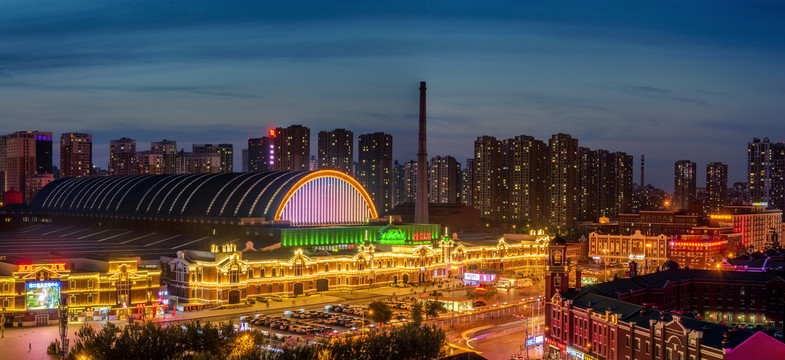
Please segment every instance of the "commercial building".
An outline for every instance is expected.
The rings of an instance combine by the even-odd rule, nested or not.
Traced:
[[[631,235],[599,234],[595,232],[590,233],[588,239],[588,257],[604,265],[617,266],[634,261],[642,265],[645,272],[651,272],[656,270],[669,259],[668,238],[664,235],[659,235],[655,236],[642,234],[640,231],[636,231]]]
[[[719,162],[713,162],[706,165],[706,197],[704,205],[704,212],[708,214],[717,212],[721,210],[723,206],[727,205],[728,193],[728,170],[727,165]]]
[[[670,259],[687,268],[694,269],[710,270],[719,268],[724,258],[731,256],[741,250],[741,234],[733,232],[733,228],[729,227],[720,228],[703,226],[691,229],[690,234],[683,234],[672,237],[668,242],[668,255]]]
[[[354,248],[330,252],[324,251],[307,252],[301,249],[284,249],[263,252],[250,250],[239,251],[234,247],[216,247],[210,252],[181,251],[174,257],[162,257],[163,278],[171,295],[176,296],[179,304],[234,304],[256,296],[277,294],[286,295],[312,294],[316,292],[339,289],[347,290],[372,286],[385,286],[397,284],[417,284],[481,269],[527,273],[536,273],[542,270],[547,236],[532,241],[508,242],[503,239],[482,242],[477,245],[461,241],[455,237],[433,237],[434,245],[430,240],[415,244],[388,245],[376,243],[357,244]],[[388,232],[396,233],[394,227],[381,230],[380,239]]]
[[[301,125],[292,125],[285,128],[275,128],[271,134],[275,148],[274,153],[275,159],[273,163],[273,171],[305,171],[309,170],[310,151],[310,129]]]
[[[393,142],[392,135],[380,132],[368,134],[363,134],[359,136],[358,171],[358,175],[357,179],[368,192],[373,200],[375,206],[380,214],[386,214],[393,206],[393,154]]]
[[[109,175],[122,175],[126,176],[139,174],[139,169],[136,154],[136,140],[124,137],[120,139],[110,141],[110,158],[108,166]]]
[[[318,168],[324,170],[334,170],[343,172],[347,174],[352,174],[352,170],[354,155],[354,135],[352,131],[341,128],[330,131],[320,131],[318,135]]]
[[[248,171],[252,172],[273,171],[275,160],[275,147],[274,138],[272,135],[258,138],[248,138]],[[270,133],[274,134],[275,130],[271,130]]]
[[[782,210],[769,208],[764,205],[752,206],[725,206],[720,212],[709,215],[709,222],[711,226],[718,227],[732,227],[734,233],[741,233],[741,246],[745,248],[752,248],[756,250],[764,250],[768,235],[771,229],[781,239],[783,234]]]
[[[430,159],[429,170],[429,203],[452,204],[456,204],[460,203],[461,180],[461,165],[453,156],[437,156]]]
[[[92,134],[88,133],[62,133],[60,139],[60,166],[61,176],[66,177],[79,177],[91,175],[92,167]]]
[[[57,322],[59,301],[66,301],[69,311],[69,321],[122,319],[131,314],[153,316],[156,307],[162,305],[159,296],[161,292],[159,265],[155,263],[145,264],[138,258],[118,258],[107,261],[88,259],[75,259],[48,261],[31,261],[24,259],[10,259],[0,262],[0,302],[2,306],[2,313],[9,323],[22,326],[45,325]]]
[[[635,214],[619,214],[619,232],[623,234],[629,234],[638,231],[647,236],[663,234],[669,236],[679,234],[688,234],[693,227],[698,226],[701,216],[694,214],[682,214],[675,211],[666,211],[668,210],[655,211],[651,210],[647,211],[642,210]]]
[[[674,190],[674,194],[672,208],[679,210],[688,210],[691,204],[697,200],[696,187],[696,164],[688,160],[680,160],[675,163]]]

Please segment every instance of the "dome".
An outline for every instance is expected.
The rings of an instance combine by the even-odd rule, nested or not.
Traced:
[[[662,264],[661,269],[661,270],[665,271],[670,270],[676,270],[680,269],[680,267],[678,263],[672,260],[669,260]]]

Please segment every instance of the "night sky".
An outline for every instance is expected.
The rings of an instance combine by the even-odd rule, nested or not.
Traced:
[[[785,141],[785,5],[783,1],[473,1],[199,1],[0,1],[0,133],[33,129],[55,132],[82,131],[94,133],[94,163],[107,167],[109,140],[125,136],[137,139],[138,150],[148,150],[150,141],[172,139],[189,152],[191,143],[228,142],[235,144],[235,170],[240,171],[240,152],[249,137],[262,136],[270,127],[302,124],[311,128],[314,156],[318,131],[344,127],[358,134],[379,131],[393,133],[396,160],[415,159],[419,81],[428,81],[429,155],[454,155],[463,163],[473,152],[473,139],[484,134],[504,138],[524,134],[544,140],[562,131],[578,138],[581,146],[627,152],[635,157],[635,183],[639,182],[639,156],[646,154],[647,182],[672,191],[674,161],[687,158],[698,163],[699,186],[704,186],[705,163],[718,160],[729,164],[730,182],[746,180],[746,143],[754,137]]]

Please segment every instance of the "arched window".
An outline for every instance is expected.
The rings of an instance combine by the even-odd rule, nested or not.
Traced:
[[[238,283],[239,281],[239,273],[240,273],[239,269],[237,265],[232,265],[229,271],[229,282],[232,283]]]
[[[330,271],[330,267],[329,264],[325,264],[324,267],[324,272],[328,272]]]

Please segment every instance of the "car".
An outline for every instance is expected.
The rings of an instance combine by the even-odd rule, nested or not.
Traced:
[[[240,318],[240,322],[250,322],[252,320],[251,316],[243,316]]]
[[[271,295],[271,299],[274,301],[281,302],[282,300],[281,296],[277,295],[273,295],[272,297]]]
[[[783,339],[785,335],[783,332],[784,331],[778,331],[773,334],[773,337],[779,339]]]
[[[483,301],[476,301],[473,303],[473,307],[480,307],[488,305]]]

